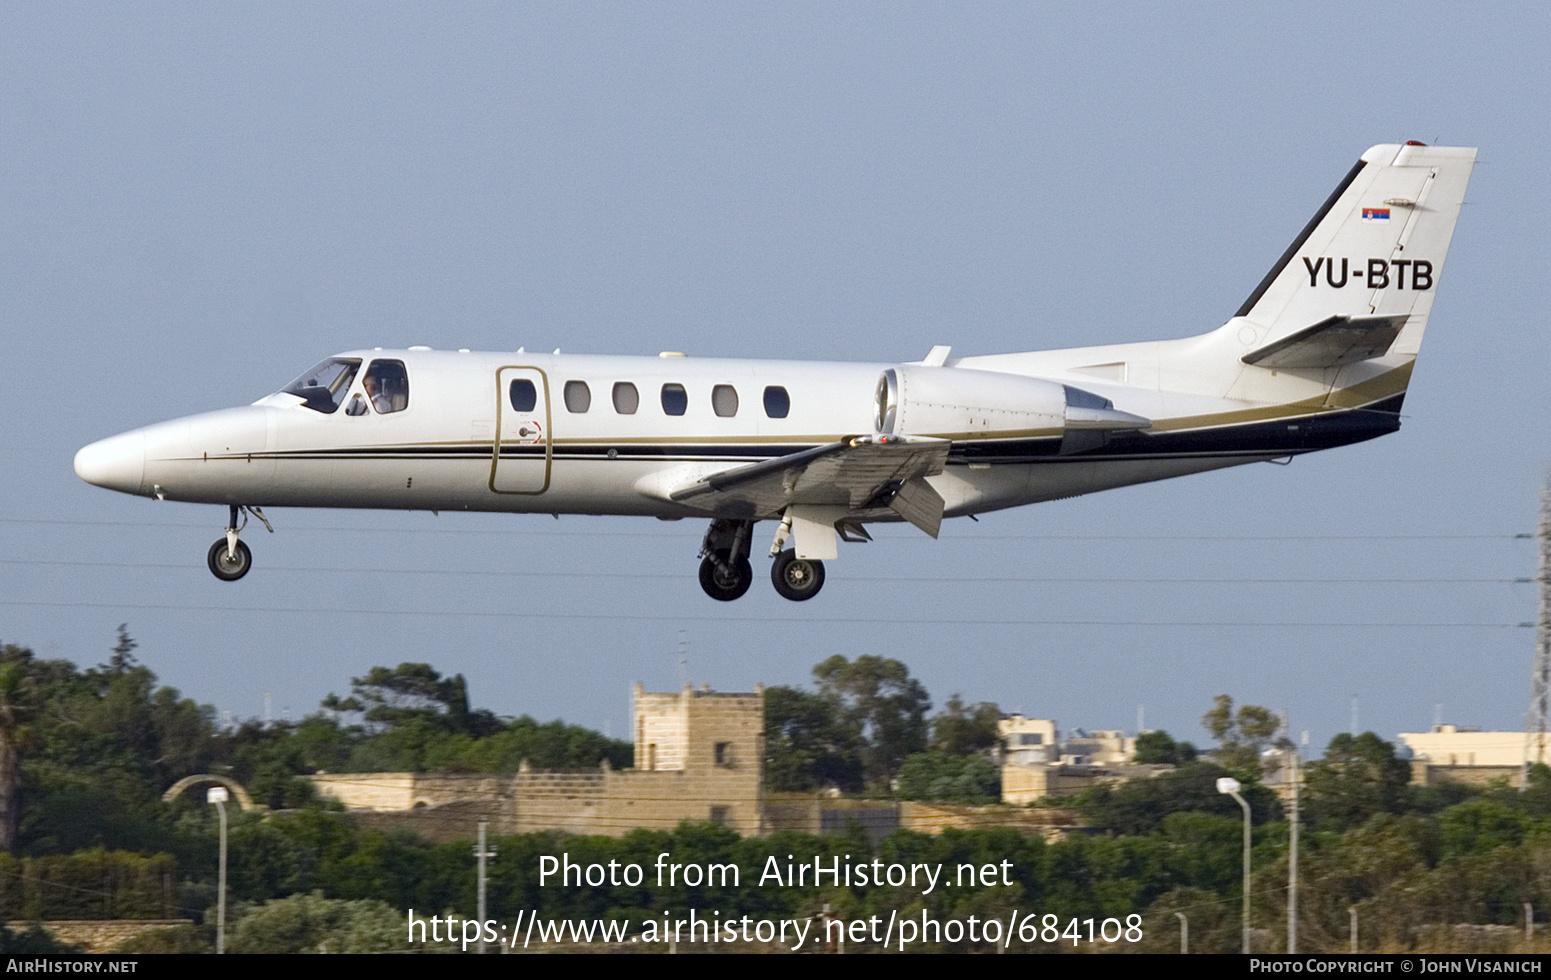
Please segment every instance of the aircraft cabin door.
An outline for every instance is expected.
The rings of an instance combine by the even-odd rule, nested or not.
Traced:
[[[497,423],[493,449],[490,488],[496,494],[543,494],[549,487],[552,457],[550,433],[551,412],[547,374],[534,367],[506,366],[497,370]]]

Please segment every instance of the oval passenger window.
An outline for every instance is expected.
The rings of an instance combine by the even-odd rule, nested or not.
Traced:
[[[780,386],[770,386],[765,388],[763,397],[764,409],[769,418],[784,418],[788,416],[790,408],[790,400],[787,390]]]
[[[573,413],[586,413],[590,407],[590,389],[586,382],[573,380],[566,382],[563,392],[564,400],[567,410]]]
[[[536,388],[532,381],[525,379],[518,379],[512,381],[509,387],[509,397],[513,410],[520,412],[529,412],[535,408],[537,399]]]
[[[618,414],[630,415],[635,414],[639,406],[639,394],[635,385],[627,382],[618,382],[613,385],[612,394],[613,405]]]
[[[715,414],[720,417],[731,417],[736,416],[738,408],[738,396],[734,387],[729,385],[715,385],[712,390],[712,405]]]
[[[669,384],[662,385],[661,394],[661,401],[664,412],[671,416],[681,416],[686,413],[688,403],[687,392],[681,384]]]

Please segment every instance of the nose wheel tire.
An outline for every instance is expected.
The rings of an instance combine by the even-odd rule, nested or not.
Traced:
[[[211,572],[219,579],[226,581],[235,581],[242,578],[250,570],[252,562],[251,553],[247,545],[239,540],[236,544],[235,557],[229,556],[227,539],[223,537],[212,545],[207,556],[207,563]]]
[[[772,564],[771,575],[775,589],[784,598],[794,601],[804,601],[818,594],[825,581],[824,563],[815,559],[798,559],[794,550],[789,549],[781,552]]]
[[[733,601],[745,594],[751,586],[753,574],[750,562],[745,558],[727,565],[725,571],[719,569],[718,562],[711,557],[707,557],[702,561],[699,571],[700,584],[707,595],[719,601]],[[723,552],[716,556],[726,563],[726,553]]]

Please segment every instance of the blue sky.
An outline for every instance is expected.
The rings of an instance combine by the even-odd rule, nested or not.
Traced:
[[[305,712],[373,665],[420,659],[466,676],[479,706],[626,732],[629,683],[676,687],[682,630],[691,680],[725,690],[803,681],[832,652],[902,658],[942,704],[951,693],[1083,727],[1161,727],[1195,740],[1214,693],[1287,710],[1319,747],[1351,718],[1388,736],[1443,720],[1500,729],[1523,725],[1535,610],[1531,540],[1546,451],[1547,76],[1542,49],[1551,18],[1540,5],[954,4],[3,4],[0,17],[0,638],[87,665],[103,660],[122,621],[165,682],[237,716]],[[233,587],[209,576],[202,555],[225,521],[220,509],[125,498],[78,482],[70,460],[85,442],[164,418],[253,401],[334,350],[383,345],[862,360],[915,360],[940,343],[963,355],[1185,336],[1225,321],[1364,148],[1411,139],[1482,148],[1398,435],[1273,467],[1260,465],[948,523],[939,542],[900,527],[841,554],[819,599],[789,605],[761,583],[730,607],[705,599],[695,582],[699,522],[275,510],[276,535],[248,532],[256,571]]]

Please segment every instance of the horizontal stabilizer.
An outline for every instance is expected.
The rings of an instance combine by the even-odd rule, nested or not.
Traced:
[[[1323,369],[1343,366],[1382,356],[1389,350],[1408,318],[1405,314],[1386,316],[1331,316],[1249,353],[1240,358],[1244,363],[1270,369]]]

